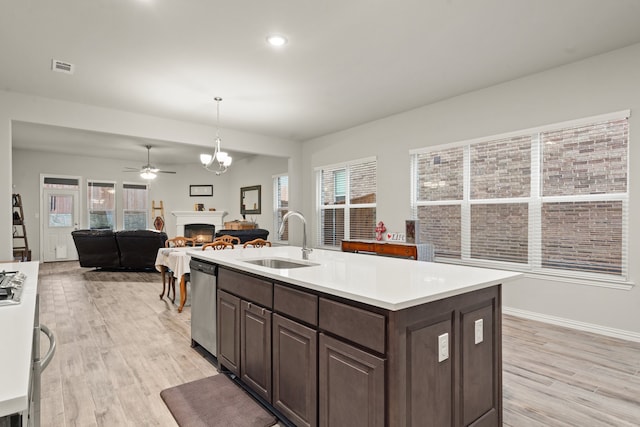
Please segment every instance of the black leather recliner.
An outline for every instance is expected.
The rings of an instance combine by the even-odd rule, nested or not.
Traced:
[[[163,247],[167,238],[167,233],[150,230],[127,230],[115,232],[111,230],[76,230],[71,233],[76,247],[81,267],[87,267],[109,269],[133,269],[137,270],[154,269],[158,249]]]
[[[151,269],[155,268],[155,262],[159,248],[164,247],[167,237],[166,233],[152,230],[123,230],[115,233],[116,240],[120,253],[120,264],[121,268],[136,269],[142,268]]]
[[[106,230],[97,229],[95,230],[76,230],[71,233],[77,250],[80,264],[83,267],[97,267],[110,269],[113,268],[120,268],[120,255],[113,230],[108,229]]]

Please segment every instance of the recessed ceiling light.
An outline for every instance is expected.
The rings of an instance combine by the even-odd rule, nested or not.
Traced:
[[[275,34],[271,35],[266,38],[267,41],[271,46],[278,47],[282,46],[286,44],[288,40],[284,36]]]

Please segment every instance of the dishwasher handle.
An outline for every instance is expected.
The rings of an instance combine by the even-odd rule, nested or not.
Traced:
[[[41,323],[40,327],[40,331],[48,337],[49,341],[49,348],[46,354],[43,358],[38,361],[36,361],[40,363],[40,371],[43,372],[51,361],[55,353],[56,349],[56,341],[54,333],[45,325]]]

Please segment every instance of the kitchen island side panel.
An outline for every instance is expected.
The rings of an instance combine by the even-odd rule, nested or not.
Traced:
[[[498,427],[502,425],[501,285],[491,287],[395,312],[389,312],[387,362],[387,425],[391,426],[452,427],[481,425]],[[447,358],[440,358],[440,337],[447,334]],[[475,344],[475,326],[477,321],[481,321],[483,338],[481,343]]]

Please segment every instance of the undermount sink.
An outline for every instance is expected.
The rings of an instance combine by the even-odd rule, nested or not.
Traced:
[[[305,267],[316,266],[320,264],[303,261],[300,261],[291,259],[277,258],[260,258],[262,259],[245,260],[245,262],[269,268],[278,269],[288,269]]]

